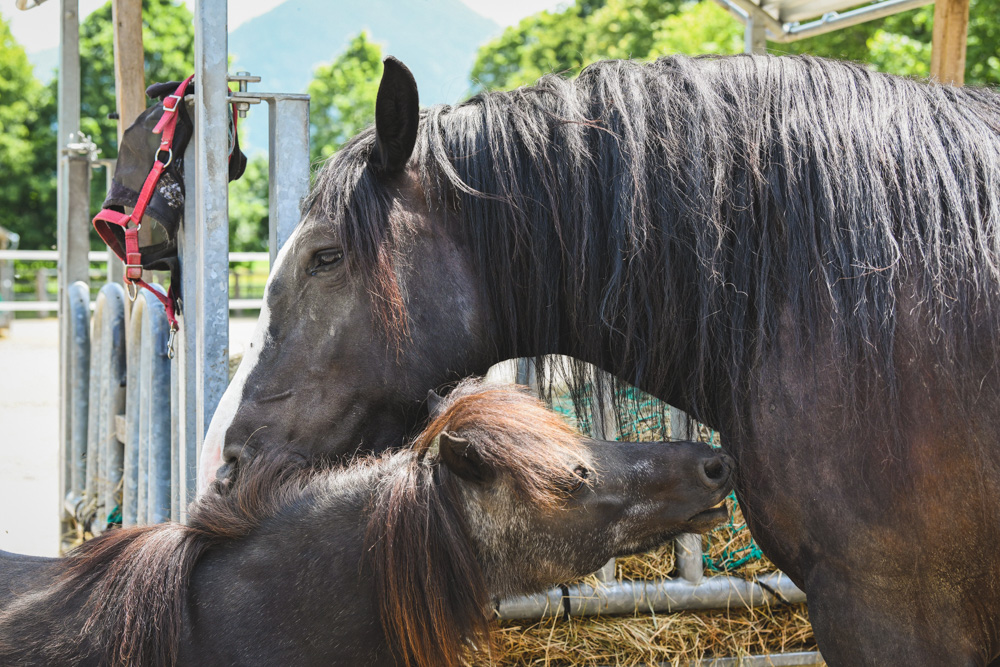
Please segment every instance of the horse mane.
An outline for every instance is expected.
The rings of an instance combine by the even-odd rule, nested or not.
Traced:
[[[239,474],[239,480],[222,494],[220,488],[199,498],[191,507],[188,525],[170,523],[111,530],[78,546],[64,560],[64,569],[47,589],[0,613],[0,627],[7,627],[18,642],[0,642],[0,664],[19,664],[41,660],[46,664],[70,664],[86,657],[85,651],[96,651],[102,658],[100,663],[115,667],[138,665],[165,667],[175,665],[182,627],[183,609],[192,570],[205,551],[216,544],[245,537],[266,519],[273,516],[295,499],[309,478],[301,463],[262,458],[249,463]],[[43,626],[43,620],[61,606],[68,606],[75,600],[83,600],[82,625],[78,632]],[[66,607],[66,614],[78,613]]]
[[[437,459],[436,438],[446,429],[472,442],[483,461],[492,467],[523,503],[541,509],[557,507],[565,498],[564,491],[572,474],[566,467],[565,456],[579,457],[580,437],[540,401],[517,388],[467,380],[459,384],[445,400],[441,411],[417,437],[411,453],[399,468],[389,472],[373,499],[366,538],[369,567],[373,574],[383,627],[394,648],[408,667],[464,667],[470,650],[489,650],[491,621],[490,592],[461,510],[464,505],[460,482]]]
[[[601,361],[622,379],[676,400],[697,418],[709,422],[720,402],[732,406],[737,427],[748,426],[761,363],[784,323],[792,323],[793,345],[808,353],[820,341],[832,341],[847,405],[858,407],[872,389],[888,388],[887,406],[896,406],[893,345],[900,285],[916,290],[906,307],[920,309],[943,359],[969,353],[975,332],[995,343],[1000,275],[1000,94],[986,89],[948,87],[874,72],[861,65],[813,58],[746,56],[666,59],[648,64],[614,60],[591,65],[572,81],[552,74],[514,91],[485,93],[458,105],[424,110],[412,163],[431,211],[463,231],[484,274],[482,290],[501,329],[500,351],[515,356],[558,350],[561,341],[571,340],[577,358]],[[369,129],[335,155],[317,181],[312,203],[338,226],[356,271],[367,282],[386,330],[400,329],[403,309],[391,262],[406,237],[389,211],[392,186],[366,165],[375,134]],[[577,367],[574,384],[590,379]]]

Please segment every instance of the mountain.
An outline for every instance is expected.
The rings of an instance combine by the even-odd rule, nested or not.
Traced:
[[[229,49],[233,59],[231,72],[246,71],[263,78],[260,84],[251,84],[250,90],[299,93],[304,92],[317,65],[331,61],[346,48],[351,38],[363,30],[368,30],[372,40],[380,44],[385,55],[394,55],[410,68],[416,79],[422,105],[460,101],[469,89],[468,79],[478,46],[501,31],[499,24],[476,13],[459,0],[288,0],[276,8],[239,26],[229,36]],[[246,143],[251,153],[266,149],[267,113],[265,105],[253,107],[246,121]]]

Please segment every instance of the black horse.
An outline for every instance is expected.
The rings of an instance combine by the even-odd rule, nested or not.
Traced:
[[[0,557],[0,664],[11,665],[410,665],[417,667],[461,667],[470,646],[488,647],[493,602],[501,597],[538,591],[597,569],[612,556],[647,550],[683,531],[703,532],[726,518],[726,508],[715,508],[732,488],[730,459],[702,443],[619,445],[581,438],[538,400],[516,389],[467,381],[449,396],[409,450],[353,463],[349,468],[322,471],[263,459],[246,465],[234,486],[202,497],[193,507],[191,525],[167,524],[111,531],[87,543],[65,560]]]
[[[998,372],[1000,277],[1000,95],[989,90],[943,86],[876,73],[858,65],[814,58],[666,58],[654,63],[606,62],[590,66],[573,81],[550,75],[536,85],[418,112],[416,86],[403,66],[388,59],[376,106],[376,123],[336,154],[319,177],[303,221],[285,247],[271,277],[255,341],[214,417],[203,456],[205,478],[253,451],[279,449],[294,456],[338,455],[402,440],[420,419],[424,392],[506,358],[559,353],[590,363],[690,413],[719,431],[739,466],[737,491],[753,534],[769,557],[807,592],[819,647],[831,665],[982,665],[1000,656],[1000,376]]]

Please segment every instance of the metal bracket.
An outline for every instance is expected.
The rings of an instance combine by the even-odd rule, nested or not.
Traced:
[[[246,95],[249,83],[259,83],[262,78],[245,71],[241,71],[234,75],[227,75],[227,82],[238,82],[238,92],[231,93],[231,98],[237,100],[236,107],[240,118],[245,118],[250,105],[259,103],[261,100],[258,96]]]

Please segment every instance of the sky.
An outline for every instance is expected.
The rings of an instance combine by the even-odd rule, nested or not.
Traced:
[[[0,0],[0,13],[9,23],[14,37],[29,54],[58,46],[58,32],[59,0],[46,0],[40,5],[27,11],[21,11],[16,8],[14,0]],[[480,14],[492,19],[503,26],[516,24],[521,18],[545,9],[553,9],[568,4],[568,0],[461,0],[468,6]],[[272,9],[285,0],[232,0],[228,3],[229,29],[233,30],[241,24]],[[103,5],[108,0],[78,0],[81,19]],[[186,4],[193,9],[195,0],[185,0]]]

